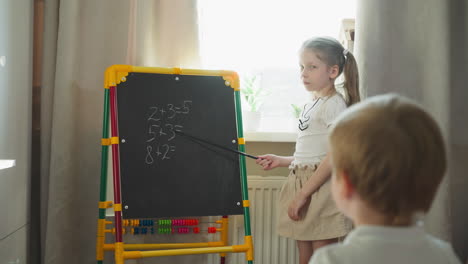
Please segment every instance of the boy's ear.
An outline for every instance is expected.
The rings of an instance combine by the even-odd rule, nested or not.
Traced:
[[[338,77],[339,72],[339,68],[338,65],[334,65],[329,68],[329,77],[330,79],[334,79]]]
[[[351,183],[349,175],[346,171],[341,171],[341,179],[343,183],[343,193],[346,198],[350,198],[354,194],[355,190],[355,188],[353,184]]]

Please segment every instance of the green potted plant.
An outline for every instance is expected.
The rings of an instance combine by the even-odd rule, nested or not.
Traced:
[[[292,109],[292,113],[295,119],[299,119],[300,113],[301,115],[302,108],[299,106],[295,104],[291,104]]]
[[[260,123],[261,115],[260,108],[263,103],[262,98],[266,95],[266,91],[260,84],[260,76],[256,74],[250,74],[242,76],[241,81],[241,94],[247,106],[246,108],[243,108],[244,130],[249,131],[257,131]]]
[[[290,123],[289,127],[294,131],[296,131],[298,126],[298,120],[302,111],[302,107],[299,107],[301,106],[295,104],[291,104],[292,110],[291,112],[294,117],[293,119],[290,119]]]

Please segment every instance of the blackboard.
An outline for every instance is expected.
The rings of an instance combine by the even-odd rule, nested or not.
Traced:
[[[226,85],[224,79],[220,76],[181,75],[132,72],[127,76],[126,81],[117,85],[117,108],[119,137],[122,205],[123,218],[148,218],[194,216],[232,215],[243,214],[240,179],[239,155],[208,145],[197,143],[175,132],[175,130],[237,150],[237,139],[236,110],[234,89]]]

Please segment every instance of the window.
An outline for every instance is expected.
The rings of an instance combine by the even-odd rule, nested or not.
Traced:
[[[340,28],[344,18],[355,18],[355,0],[292,0],[288,1],[262,0],[198,0],[200,43],[202,66],[209,69],[220,69],[235,70],[240,74],[241,80],[247,76],[257,75],[260,87],[267,91],[261,95],[262,105],[260,109],[262,118],[260,124],[259,130],[271,132],[278,131],[292,131],[294,117],[292,104],[302,105],[310,95],[304,89],[300,80],[298,61],[298,50],[303,41],[313,36],[326,35],[339,39]],[[243,101],[243,111],[248,108],[247,102]]]

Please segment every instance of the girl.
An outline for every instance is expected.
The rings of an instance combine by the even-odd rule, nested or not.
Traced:
[[[270,154],[260,156],[256,163],[262,166],[264,170],[289,166],[290,173],[281,190],[279,200],[277,230],[280,235],[296,239],[299,251],[299,264],[307,264],[314,251],[320,247],[336,242],[351,230],[352,224],[343,214],[339,212],[330,194],[330,182],[331,168],[327,155],[327,132],[335,117],[347,107],[359,101],[358,75],[357,64],[352,54],[348,51],[335,39],[326,37],[319,37],[305,41],[300,50],[300,59],[301,78],[306,89],[313,93],[313,100],[305,105],[298,123],[298,136],[296,144],[296,150],[293,156],[278,156]],[[343,71],[345,79],[344,85],[345,98],[336,91],[335,80]]]

